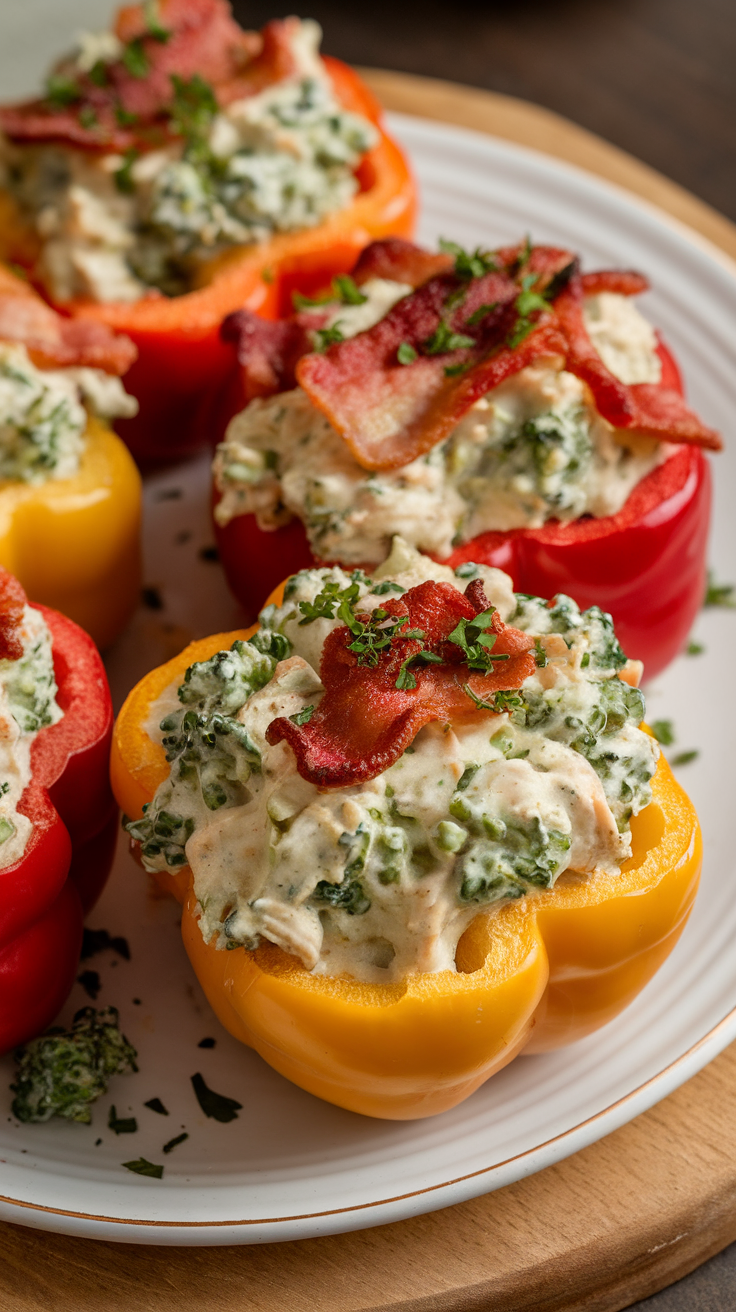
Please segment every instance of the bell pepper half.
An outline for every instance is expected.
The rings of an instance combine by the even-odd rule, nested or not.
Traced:
[[[67,996],[77,973],[84,915],[96,902],[108,877],[116,845],[117,809],[109,784],[108,761],[113,719],[111,698],[102,661],[91,638],[66,616],[38,605],[51,634],[58,703],[64,713],[58,722],[39,730],[31,749],[31,780],[18,806],[34,825],[22,858],[0,871],[0,1053],[37,1035],[52,1021]],[[0,582],[9,578],[3,570]]]
[[[0,565],[15,575],[29,595],[65,614],[87,631],[102,650],[111,644],[127,623],[138,601],[141,579],[140,521],[141,517],[141,480],[136,465],[122,440],[100,419],[89,416],[78,473],[67,479],[50,478],[39,484],[0,480]],[[124,371],[136,353],[132,343],[99,325],[73,325],[45,305],[25,282],[0,266],[0,341],[21,342],[38,368],[62,368],[68,365],[99,366],[114,374]]]
[[[202,269],[200,286],[188,293],[171,299],[154,291],[134,304],[72,301],[63,306],[65,312],[109,327],[133,339],[139,355],[126,380],[128,390],[140,400],[140,410],[136,418],[119,420],[116,426],[137,459],[144,461],[178,458],[211,441],[211,406],[232,367],[232,350],[219,336],[220,322],[233,311],[245,307],[269,319],[290,310],[293,290],[309,293],[352,267],[360,250],[372,240],[392,234],[411,236],[416,218],[416,187],[404,154],[382,127],[380,105],[356,72],[337,59],[322,56],[341,106],[370,120],[379,129],[379,143],[364,155],[356,173],[359,189],[351,203],[313,228],[282,234],[254,245],[234,247]],[[0,257],[32,269],[40,250],[8,194],[0,193]],[[3,110],[5,131],[16,140],[34,139],[33,132],[53,132],[33,117],[34,105]],[[57,131],[68,144],[101,149],[100,131],[80,131],[76,114],[63,114]],[[112,130],[104,140],[123,150],[132,134]],[[240,32],[229,17],[223,32],[226,46]],[[267,26],[278,43],[279,22]],[[185,51],[181,67],[189,67],[191,51]],[[232,100],[237,81],[225,89]],[[148,54],[152,60],[157,52],[155,39]],[[102,124],[106,105],[96,111]],[[129,10],[140,18],[138,6]],[[199,70],[195,52],[193,68]]]
[[[693,807],[662,757],[653,780],[653,802],[632,821],[632,856],[617,875],[561,876],[554,889],[478,915],[457,944],[457,973],[420,974],[395,985],[369,985],[344,977],[313,976],[295,959],[272,944],[226,951],[204,941],[198,923],[198,906],[188,868],[153,877],[183,903],[182,937],[194,969],[211,1006],[226,1029],[299,1087],[341,1107],[375,1117],[400,1120],[425,1117],[454,1107],[522,1051],[539,1052],[571,1042],[607,1023],[634,999],[674,947],[687,919],[697,889],[702,856],[700,831]],[[137,818],[169,772],[163,751],[146,733],[152,703],[196,661],[203,661],[254,630],[212,636],[190,645],[180,656],[148,674],[131,692],[118,717],[113,740],[111,774],[117,799],[128,816]]]
[[[619,512],[602,518],[584,517],[566,524],[551,520],[539,528],[484,533],[459,546],[444,562],[454,568],[467,560],[499,567],[511,575],[516,591],[547,597],[561,592],[570,595],[583,609],[595,603],[611,614],[626,654],[644,662],[646,679],[656,676],[682,650],[705,594],[707,546],[712,492],[709,462],[700,446],[686,442],[636,486]],[[244,514],[214,528],[220,557],[232,591],[252,618],[281,577],[317,563],[302,523],[296,518],[274,531],[261,530],[253,514]],[[358,282],[364,270],[411,281],[411,272],[402,272],[402,261],[419,256],[416,248],[388,242],[366,249],[355,271]],[[681,371],[667,346],[659,340],[657,350],[662,366],[661,384],[647,390],[684,398]],[[242,407],[257,393],[246,369],[241,368],[238,380]],[[297,385],[291,360],[287,376],[274,380],[271,393]],[[639,275],[595,274],[582,278],[619,280]],[[331,352],[303,357],[317,369]],[[287,352],[273,356],[283,362]],[[521,348],[534,341],[533,333]],[[424,254],[427,262],[439,258]]]

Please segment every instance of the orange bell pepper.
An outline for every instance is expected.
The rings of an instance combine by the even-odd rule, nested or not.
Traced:
[[[232,366],[232,350],[219,337],[220,322],[231,312],[245,307],[269,319],[291,309],[291,292],[297,289],[308,294],[352,268],[361,249],[372,240],[391,235],[412,236],[417,213],[415,184],[403,152],[381,126],[381,109],[376,99],[354,71],[336,59],[323,57],[341,105],[373,121],[381,136],[377,145],[364,156],[357,172],[360,189],[351,203],[313,228],[279,235],[257,245],[235,247],[203,267],[200,287],[174,299],[153,293],[132,304],[75,301],[62,307],[67,313],[106,324],[134,340],[140,354],[126,377],[126,388],[141,402],[139,415],[116,425],[137,459],[175,459],[209,442],[209,397],[217,394]],[[38,253],[38,242],[31,240],[8,196],[0,194],[0,257],[32,269]]]
[[[457,971],[411,976],[398,985],[376,985],[310,974],[299,961],[271,944],[225,951],[203,940],[189,868],[154,877],[183,903],[182,932],[184,944],[204,992],[222,1024],[279,1072],[307,1091],[349,1110],[387,1119],[412,1119],[432,1115],[455,1106],[522,1051],[539,1052],[575,1041],[609,1021],[633,1000],[672,950],[687,920],[698,885],[703,851],[696,812],[662,757],[653,780],[653,802],[632,821],[632,856],[617,875],[562,875],[553,889],[479,913],[458,942]],[[180,656],[148,674],[127,697],[114,730],[111,775],[117,800],[128,816],[137,818],[169,772],[163,750],[146,733],[151,703],[172,683],[182,680],[187,667],[248,636],[253,630],[214,636],[191,644]]]

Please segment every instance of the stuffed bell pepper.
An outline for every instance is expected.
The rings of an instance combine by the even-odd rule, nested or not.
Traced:
[[[475,561],[507,569],[518,590],[543,595],[564,591],[585,608],[594,603],[612,613],[623,645],[654,675],[681,650],[704,593],[711,482],[703,448],[719,449],[721,439],[685,405],[677,365],[632,299],[648,286],[642,275],[616,271],[581,274],[577,258],[569,251],[530,245],[470,253],[448,243],[438,256],[396,239],[372,244],[326,300],[304,305],[290,320],[268,325],[241,311],[223,325],[238,354],[221,421],[235,413],[215,459],[216,519],[221,557],[232,588],[252,616],[277,579],[316,560],[369,569],[382,559],[394,534],[449,565]]]
[[[142,406],[137,417],[124,419],[119,428],[137,457],[163,458],[182,454],[207,438],[198,412],[204,393],[218,388],[227,371],[228,353],[217,332],[224,316],[243,305],[268,317],[280,312],[295,286],[308,291],[350,268],[367,241],[390,234],[410,235],[415,215],[414,186],[403,154],[382,129],[379,104],[351,68],[319,54],[320,30],[316,23],[295,18],[269,22],[261,32],[243,31],[233,19],[228,0],[148,0],[121,8],[111,31],[81,34],[76,52],[56,64],[41,99],[0,109],[0,253],[28,268],[51,302],[71,313],[129,334],[140,351],[128,382]]]
[[[89,632],[100,648],[109,645],[126,624],[137,602],[140,586],[141,478],[127,448],[107,425],[117,416],[135,414],[138,402],[125,392],[120,378],[137,354],[133,343],[103,325],[65,320],[42,301],[23,280],[0,266],[0,565],[13,572],[30,595],[64,613]]]
[[[559,594],[552,602],[513,593],[509,576],[489,566],[441,566],[396,538],[389,558],[371,576],[337,567],[308,569],[289,579],[252,630],[197,641],[134,688],[118,719],[111,758],[113,784],[142,864],[183,901],[183,940],[204,992],[224,1026],[295,1084],[339,1106],[376,1117],[404,1119],[433,1115],[459,1103],[522,1050],[539,1052],[575,1040],[607,1022],[632,1001],[676,943],[697,892],[701,855],[697,817],[642,723],[644,700],[635,684],[641,667],[625,658],[608,615]]]
[[[2,741],[0,779],[0,1053],[35,1036],[51,1022],[67,996],[77,973],[84,913],[94,905],[107,878],[115,848],[118,814],[109,784],[108,761],[112,728],[112,706],[103,664],[91,639],[67,617],[27,601],[23,589],[11,575],[0,569],[0,736]]]

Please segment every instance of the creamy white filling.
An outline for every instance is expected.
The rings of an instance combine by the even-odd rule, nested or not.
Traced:
[[[112,152],[100,155],[56,145],[16,146],[0,138],[0,183],[12,192],[43,243],[39,273],[57,302],[85,296],[99,302],[136,301],[154,285],[170,295],[188,291],[201,263],[228,246],[266,240],[273,232],[309,228],[350,203],[359,186],[353,173],[362,156],[378,139],[372,123],[341,108],[318,52],[322,30],[309,19],[297,25],[291,38],[296,74],[250,97],[234,102],[213,117],[205,139],[190,153],[181,142],[131,158]],[[82,68],[116,58],[117,47],[107,34],[84,34],[78,59]]]
[[[32,822],[17,809],[22,795],[31,778],[31,748],[38,729],[57,722],[63,714],[57,703],[50,635],[41,613],[26,605],[19,634],[25,652],[18,661],[0,660],[0,869],[11,865],[22,857],[32,830]]]
[[[319,703],[324,691],[316,671],[324,642],[340,619],[303,623],[299,602],[312,602],[327,582],[348,586],[350,577],[336,569],[305,571],[291,581],[283,607],[264,612],[263,623],[289,638],[293,653],[277,665],[271,681],[251,695],[236,715],[261,758],[237,803],[209,810],[188,776],[173,776],[160,788],[151,810],[175,825],[190,816],[194,826],[184,846],[201,911],[200,928],[207,942],[254,947],[262,936],[300,959],[314,974],[345,974],[372,982],[398,981],[415,972],[453,970],[458,938],[480,909],[521,893],[516,874],[540,861],[540,879],[552,886],[563,870],[616,872],[631,850],[627,816],[650,800],[647,781],[657,760],[657,744],[630,722],[604,740],[610,763],[605,781],[579,750],[509,716],[481,711],[459,725],[432,723],[421,730],[406,753],[380,777],[352,787],[321,790],[298,775],[294,755],[285,744],[268,745],[266,727],[277,716],[294,716]],[[523,685],[526,696],[585,719],[596,712],[603,683],[619,683],[611,669],[598,667],[608,631],[595,617],[581,627],[574,603],[548,617],[540,602],[542,627],[578,617],[570,645],[556,630],[539,636],[548,662]],[[467,582],[398,541],[378,577],[361,584],[361,612],[385,604],[387,581],[406,589],[430,577],[464,588]],[[477,568],[489,600],[507,617],[517,607],[508,578],[498,570]],[[169,715],[177,697],[173,685],[151,709],[151,733],[157,716]],[[144,862],[150,869],[167,870],[166,856],[143,847]],[[637,777],[636,796],[625,811],[622,784]]]
[[[58,369],[39,369],[31,361],[23,344],[0,342],[0,480],[17,481],[38,485],[48,480],[70,479],[78,473],[85,444],[84,434],[89,412],[102,418],[129,417],[137,413],[138,401],[126,393],[119,378],[89,367],[74,367]]]
[[[222,525],[239,514],[254,513],[262,529],[274,529],[296,516],[304,522],[315,556],[351,564],[374,564],[383,559],[396,532],[420,550],[446,557],[455,546],[487,531],[540,526],[551,518],[566,522],[587,514],[601,518],[619,511],[636,485],[671,452],[666,444],[615,429],[597,413],[588,389],[574,374],[552,366],[527,367],[479,400],[446,439],[425,455],[393,471],[368,472],[357,463],[342,438],[301,389],[254,402],[232,421],[214,461],[214,476],[221,498],[214,513]],[[658,382],[661,372],[654,331],[627,297],[606,293],[588,300],[585,313],[597,348],[611,371],[624,382]],[[402,284],[381,283],[379,296],[368,283],[369,301],[356,309],[364,313],[366,326],[378,320],[391,288],[396,299],[407,293]],[[347,308],[331,314],[347,337],[357,330]]]

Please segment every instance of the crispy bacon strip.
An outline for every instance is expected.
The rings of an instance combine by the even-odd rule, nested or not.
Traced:
[[[452,256],[442,253],[432,253],[404,239],[392,237],[371,243],[362,251],[352,272],[352,277],[359,286],[374,278],[379,278],[404,283],[417,288],[438,274],[449,271],[453,264]]]
[[[638,295],[648,290],[650,286],[649,280],[643,275],[633,270],[600,270],[587,273],[581,275],[581,283],[583,294],[587,296],[597,295],[603,292],[609,292],[627,296]]]
[[[296,367],[297,381],[346,441],[359,464],[368,469],[391,469],[403,466],[440,442],[480,396],[534,361],[565,354],[565,343],[548,314],[541,317],[538,325],[515,350],[505,345],[517,322],[516,303],[521,287],[513,275],[503,268],[466,282],[452,273],[438,274],[399,302],[369,331],[333,346],[323,355],[306,355]],[[432,344],[443,324],[449,332],[472,341],[472,346],[432,353]],[[574,259],[569,253],[556,251],[548,269],[528,267],[539,275],[539,289]],[[414,363],[400,364],[399,348],[405,343],[418,353]],[[549,252],[539,247],[540,265]]]
[[[23,645],[19,635],[19,630],[22,623],[24,607],[26,602],[25,592],[16,578],[4,569],[0,569],[0,659],[15,661],[23,655]]]
[[[326,694],[307,724],[300,726],[283,716],[271,722],[266,734],[269,744],[286,741],[295,753],[299,774],[321,787],[347,787],[376,777],[395,763],[419,731],[429,721],[467,719],[478,711],[462,685],[468,684],[476,696],[485,699],[502,690],[517,689],[534,671],[533,638],[505,624],[494,613],[492,627],[497,639],[492,654],[509,656],[487,674],[472,673],[464,662],[462,649],[447,640],[461,618],[468,620],[490,607],[480,588],[472,584],[464,596],[448,583],[426,582],[384,606],[390,614],[408,616],[408,628],[424,631],[424,648],[442,657],[442,664],[412,665],[417,687],[404,691],[395,686],[403,663],[422,649],[420,641],[396,637],[388,650],[380,655],[376,666],[358,665],[358,655],[348,649],[354,637],[347,626],[334,630],[325,643],[320,671]]]
[[[19,280],[3,278],[0,282],[0,341],[18,342],[25,345],[34,364],[45,369],[85,365],[118,375],[124,374],[137,357],[137,348],[129,337],[116,334],[106,325],[92,321],[65,319],[48,306],[25,284]]]
[[[636,384],[628,388],[633,402],[634,412],[630,426],[637,431],[662,441],[697,445],[715,451],[723,449],[723,442],[718,432],[706,426],[686,404],[681,394],[662,385]]]
[[[312,349],[312,340],[308,328],[319,328],[326,318],[326,313],[297,315],[288,320],[268,321],[246,309],[230,314],[223,322],[220,331],[224,342],[235,342],[245,404],[258,397],[266,397],[296,387],[295,366],[301,357]]]
[[[567,341],[566,367],[580,378],[590,387],[599,413],[615,427],[628,428],[632,426],[634,408],[627,386],[621,382],[608,370],[589,337],[584,321],[583,310],[584,299],[581,278],[576,276],[557,298],[554,305],[555,315]]]
[[[169,34],[166,40],[157,39],[148,26],[144,5],[125,6],[118,15],[115,31],[129,50],[131,41],[146,72],[136,77],[124,59],[106,66],[106,83],[102,86],[62,64],[59,69],[64,77],[72,75],[80,90],[80,99],[63,108],[55,108],[43,99],[0,108],[0,126],[11,140],[19,142],[57,141],[76,146],[124,150],[134,146],[144,150],[165,140],[168,129],[165,114],[172,101],[172,75],[187,81],[197,75],[212,86],[220,105],[254,93],[292,73],[291,36],[295,19],[269,24],[262,34],[243,31],[233,18],[228,0],[160,0],[158,15],[160,27]]]

